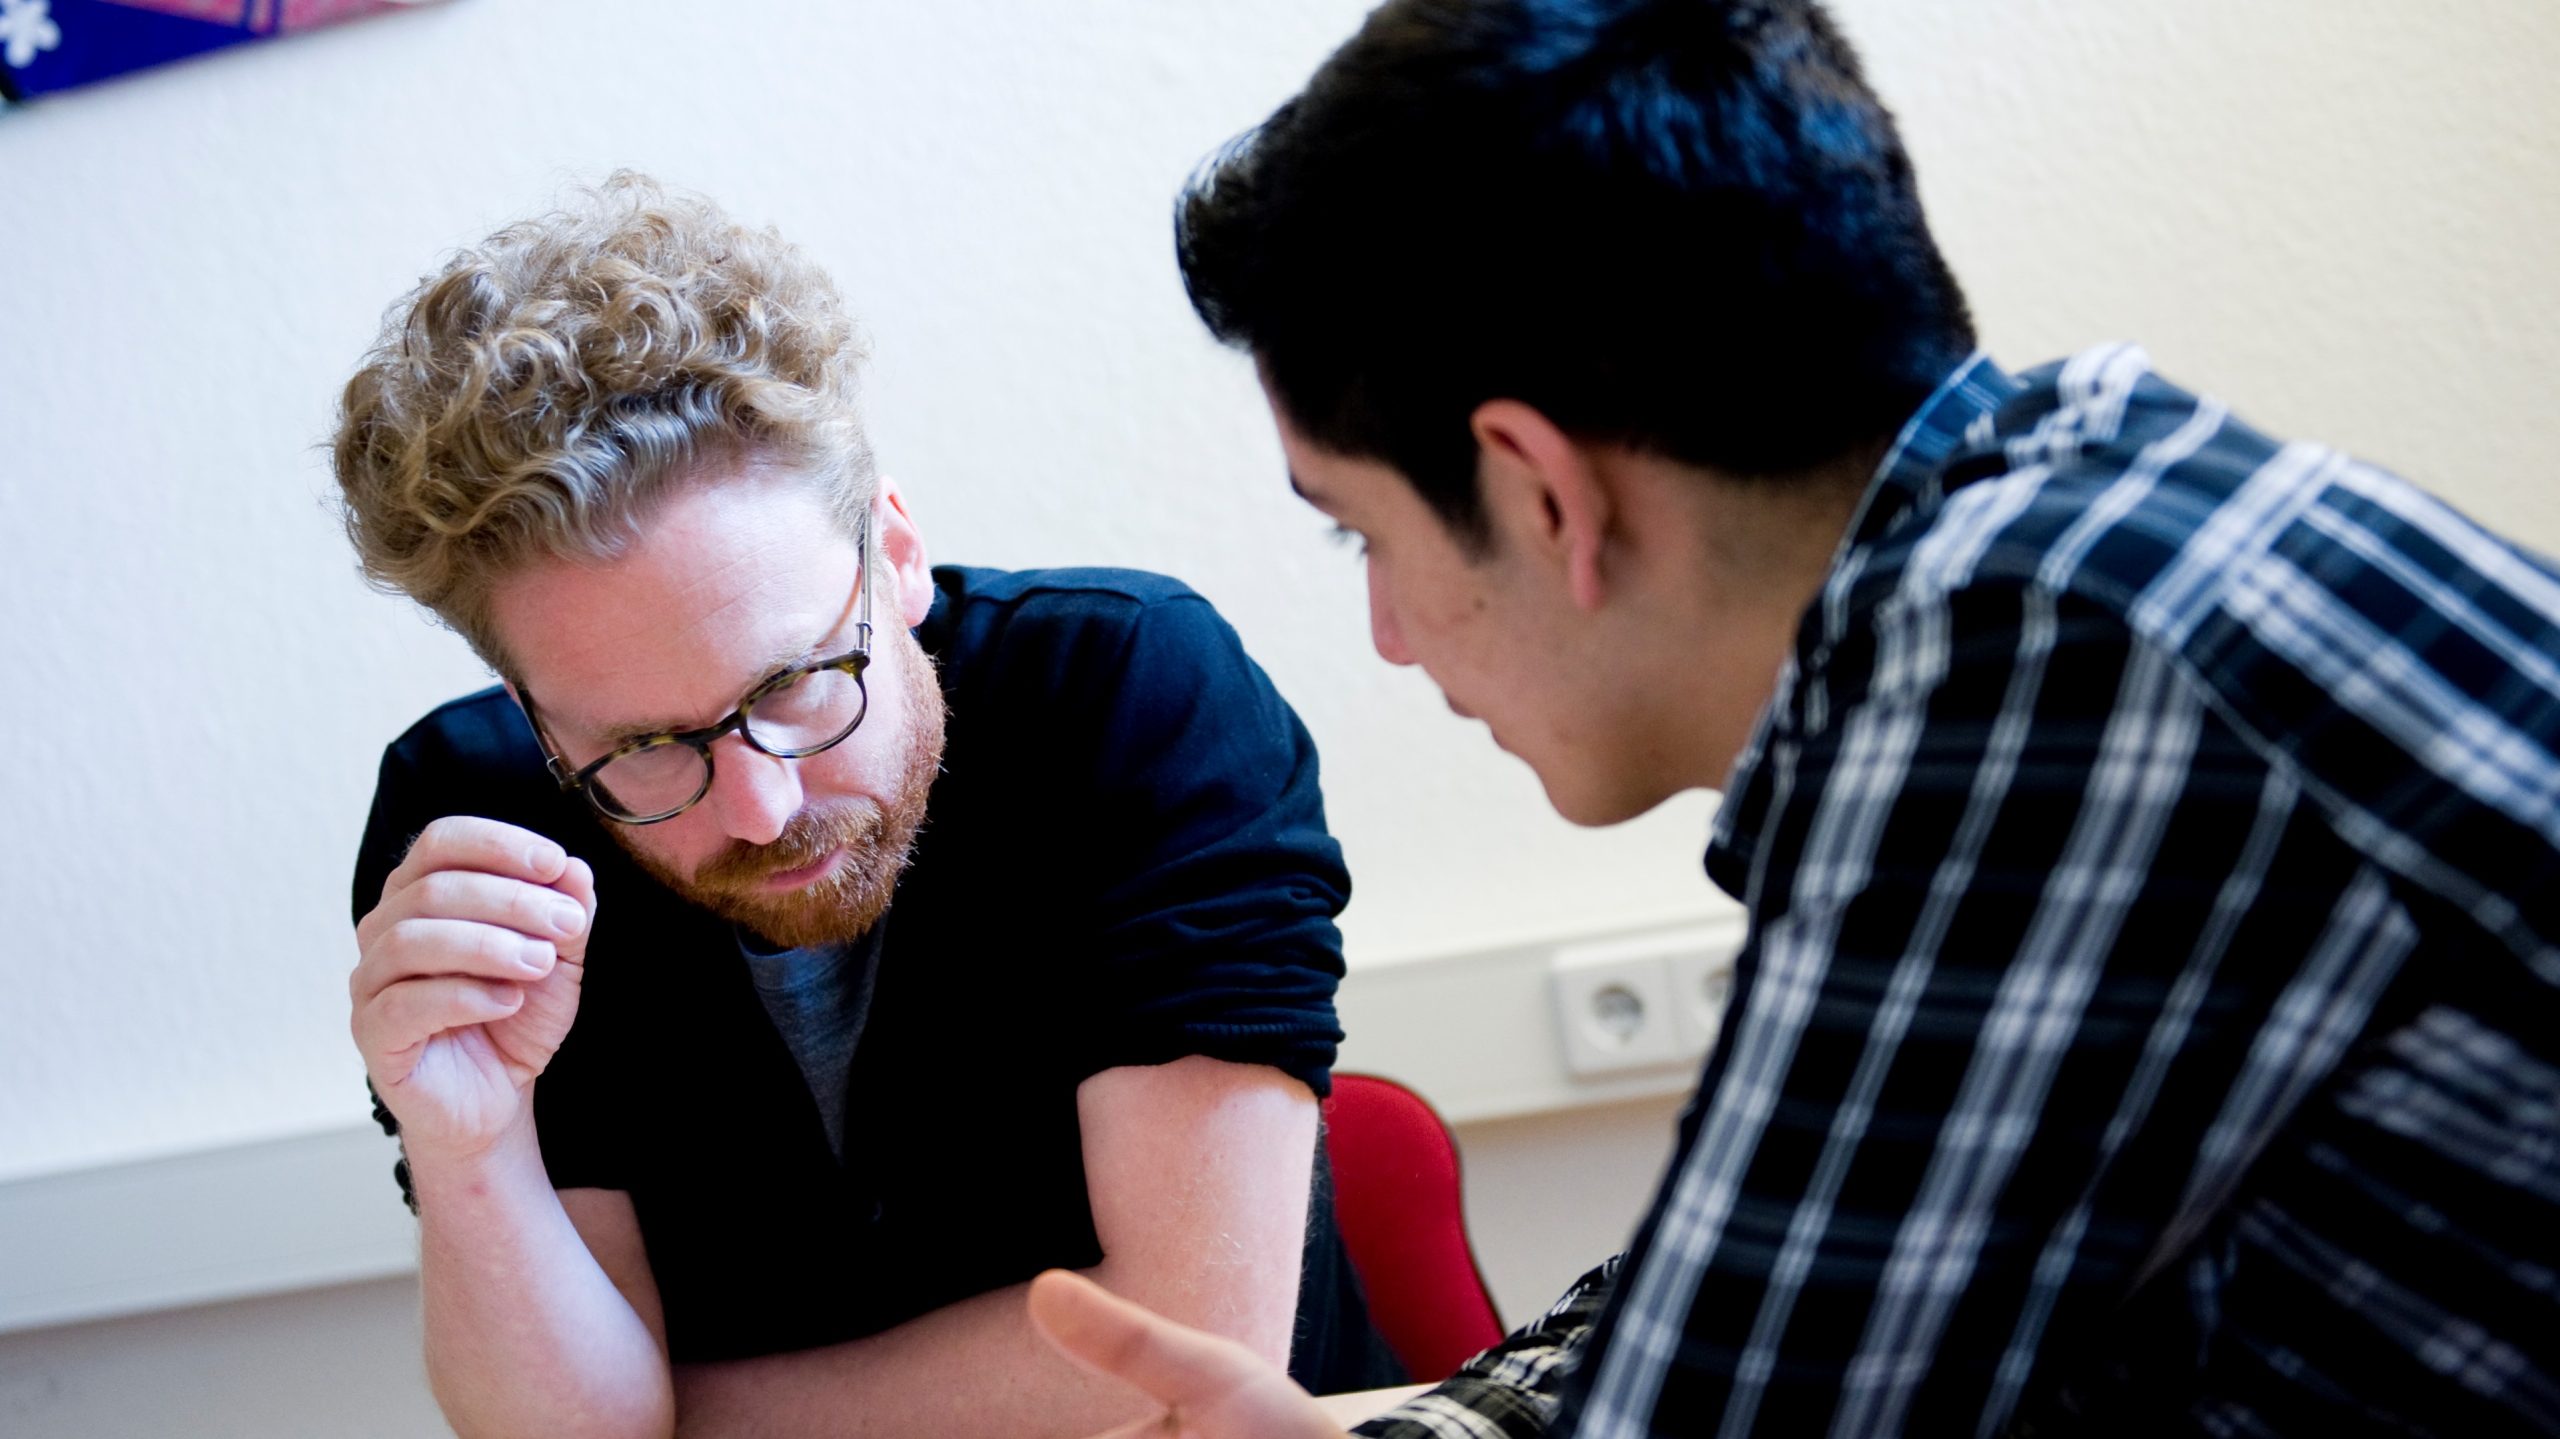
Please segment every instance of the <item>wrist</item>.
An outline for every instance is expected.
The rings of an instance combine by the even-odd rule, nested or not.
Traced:
[[[422,1140],[405,1129],[400,1139],[421,1212],[438,1203],[508,1193],[531,1185],[550,1192],[529,1103],[520,1114],[493,1133],[461,1139]]]

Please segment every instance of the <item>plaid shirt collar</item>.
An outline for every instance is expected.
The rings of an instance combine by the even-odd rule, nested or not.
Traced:
[[[1979,426],[1987,429],[1988,416],[2021,392],[2021,385],[1978,349],[1950,373],[1907,421],[1878,468],[1831,568],[1836,575],[1849,553],[1883,539],[1914,514],[1925,512],[1945,497],[1949,461]]]
[[[1969,465],[1951,482],[1951,465],[1964,449],[1989,443],[1992,415],[2024,388],[1979,349],[1949,373],[1906,422],[1880,464],[1830,564],[1822,590],[1800,625],[1797,641],[1751,739],[1736,762],[1714,822],[1703,866],[1712,882],[1737,899],[1746,898],[1750,860],[1768,796],[1745,794],[1763,756],[1773,720],[1798,702],[1799,677],[1818,668],[1847,623],[1842,610],[1868,550],[1916,518],[1935,510],[1949,488],[1976,476]]]

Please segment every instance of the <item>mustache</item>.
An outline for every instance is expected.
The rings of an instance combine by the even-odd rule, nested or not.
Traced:
[[[778,839],[763,845],[734,840],[697,869],[693,883],[706,888],[730,890],[751,889],[771,875],[803,868],[842,848],[866,854],[884,841],[887,817],[877,804],[859,798],[823,812],[805,810],[793,816]]]

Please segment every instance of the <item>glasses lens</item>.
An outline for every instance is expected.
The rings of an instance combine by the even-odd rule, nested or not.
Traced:
[[[861,723],[867,708],[867,689],[859,675],[845,668],[827,667],[801,672],[755,698],[744,722],[754,744],[771,754],[788,757],[811,754],[841,741]]]
[[[600,805],[619,818],[641,820],[661,817],[690,805],[706,787],[709,772],[705,755],[682,743],[664,742],[621,755],[601,767],[589,782]]]

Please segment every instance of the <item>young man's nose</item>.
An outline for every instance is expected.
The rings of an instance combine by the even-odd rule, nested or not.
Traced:
[[[715,747],[714,785],[705,802],[714,806],[725,834],[752,844],[768,844],[778,839],[803,802],[797,761],[777,758],[756,750],[739,735],[731,735]]]
[[[1367,566],[1367,578],[1373,645],[1383,659],[1395,665],[1410,665],[1416,662],[1406,645],[1376,565],[1372,563]]]

